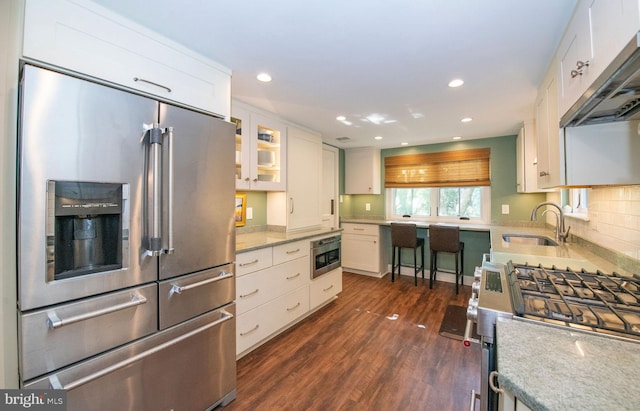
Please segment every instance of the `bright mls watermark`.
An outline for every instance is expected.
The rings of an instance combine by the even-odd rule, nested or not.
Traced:
[[[0,411],[14,411],[19,410],[42,411],[67,411],[67,398],[66,391],[60,390],[32,390],[2,389],[0,392]]]

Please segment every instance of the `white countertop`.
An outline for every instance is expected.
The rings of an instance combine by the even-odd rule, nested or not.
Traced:
[[[501,387],[510,391],[530,408],[537,411],[584,410],[640,410],[640,389],[638,385],[640,378],[640,343],[595,334],[533,321],[499,318],[497,325],[497,354],[498,382]]]

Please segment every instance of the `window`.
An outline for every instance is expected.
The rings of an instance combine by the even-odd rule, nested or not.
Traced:
[[[589,189],[585,188],[578,188],[576,189],[569,189],[564,192],[562,196],[562,203],[570,206],[571,208],[570,212],[566,213],[571,216],[582,218],[588,218],[588,195]]]
[[[413,220],[444,221],[457,221],[461,218],[483,223],[490,223],[490,149],[472,149],[456,151],[405,155],[385,158],[385,186],[387,190],[387,200],[386,213],[388,219],[400,219],[408,216]]]
[[[482,223],[490,223],[490,210],[491,204],[489,187],[446,187],[442,188],[397,188],[387,189],[387,218],[393,220],[401,219],[410,216],[411,220],[424,221],[459,221],[461,216],[467,218],[471,221]]]

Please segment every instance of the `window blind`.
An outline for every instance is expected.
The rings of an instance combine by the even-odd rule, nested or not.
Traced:
[[[385,188],[391,188],[442,187],[490,186],[490,148],[464,150],[385,157]]]

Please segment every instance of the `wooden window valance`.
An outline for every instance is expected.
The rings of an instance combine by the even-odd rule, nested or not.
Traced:
[[[385,188],[391,188],[442,187],[490,186],[490,148],[465,150],[386,157],[384,162],[385,166]]]

